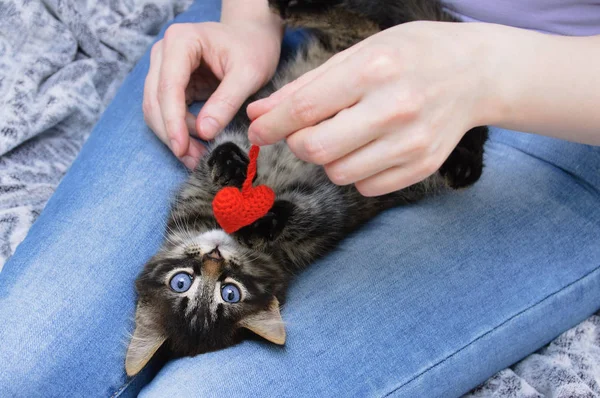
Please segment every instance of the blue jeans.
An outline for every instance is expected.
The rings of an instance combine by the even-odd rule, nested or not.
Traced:
[[[293,283],[282,315],[287,322],[288,340],[284,349],[259,341],[248,341],[222,351],[171,361],[159,370],[151,366],[131,380],[124,375],[125,350],[132,330],[135,301],[134,280],[144,263],[160,245],[171,196],[188,174],[145,125],[141,109],[143,85],[149,62],[147,53],[129,76],[33,228],[0,275],[0,397],[89,397],[132,396],[141,391],[142,397],[225,396],[363,396],[445,397],[461,395],[503,368],[526,356],[600,308],[600,148],[495,129],[487,146],[486,167],[481,181],[471,188],[433,197],[417,204],[388,211],[345,240],[334,252],[314,264]],[[198,1],[177,21],[218,20],[219,3],[212,1]]]

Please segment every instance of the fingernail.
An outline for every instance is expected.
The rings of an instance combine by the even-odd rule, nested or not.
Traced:
[[[179,152],[180,148],[179,144],[175,139],[171,139],[170,142],[170,146],[173,153],[177,155]]]
[[[263,103],[267,100],[267,98],[263,98],[258,100],[257,100],[249,104],[249,106],[255,107],[258,106]]]
[[[197,136],[196,123],[196,119],[194,115],[188,113],[185,119],[186,125],[190,134],[196,136]]]
[[[202,136],[206,138],[214,138],[219,131],[220,127],[217,121],[211,117],[205,117],[201,120],[200,127]]]
[[[181,158],[181,160],[187,168],[191,170],[195,169],[197,162],[193,157],[189,156],[185,156]]]

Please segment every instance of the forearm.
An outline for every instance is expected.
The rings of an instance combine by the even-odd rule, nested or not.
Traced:
[[[281,39],[283,35],[283,22],[277,14],[272,12],[269,8],[267,0],[222,0],[221,22],[236,24],[234,23],[250,22],[257,23],[270,30]]]
[[[593,145],[600,145],[600,36],[588,37],[570,37],[547,35],[519,29],[495,26],[490,26],[489,35],[486,39],[490,48],[491,79],[496,79],[496,83],[489,86],[494,88],[491,105],[494,109],[490,114],[489,124],[510,129],[540,134]]]

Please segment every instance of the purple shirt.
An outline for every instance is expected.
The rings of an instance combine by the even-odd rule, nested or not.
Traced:
[[[543,32],[574,36],[588,36],[600,34],[600,0],[443,0],[448,10],[462,20],[488,22],[535,30]]]

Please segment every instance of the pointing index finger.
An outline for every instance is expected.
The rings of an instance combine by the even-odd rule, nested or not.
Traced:
[[[342,63],[329,68],[289,94],[269,110],[254,120],[249,129],[249,137],[252,142],[261,145],[274,143],[301,129],[315,125],[335,115],[340,111],[353,105],[362,97],[362,89],[352,83],[356,75],[353,71],[352,65]]]

